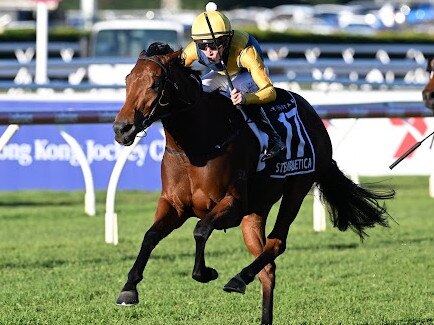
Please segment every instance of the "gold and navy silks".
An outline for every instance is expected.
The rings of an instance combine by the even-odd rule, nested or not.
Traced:
[[[235,30],[230,43],[229,53],[225,62],[228,73],[231,76],[245,69],[251,74],[253,80],[259,89],[254,93],[245,93],[246,105],[253,104],[264,104],[274,101],[276,97],[276,92],[269,77],[262,59],[262,51],[256,39],[251,35],[242,31]],[[185,61],[185,66],[190,66],[195,60],[220,74],[224,74],[223,68],[220,63],[214,64],[210,63],[201,50],[200,51],[193,40],[183,51],[182,57]]]

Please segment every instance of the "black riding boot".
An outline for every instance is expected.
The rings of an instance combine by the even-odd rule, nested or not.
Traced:
[[[283,150],[285,149],[285,145],[282,141],[280,137],[271,124],[262,107],[253,107],[252,106],[244,108],[244,111],[248,117],[257,125],[258,129],[266,133],[269,137],[267,150],[261,160],[262,161],[272,158],[279,154]]]

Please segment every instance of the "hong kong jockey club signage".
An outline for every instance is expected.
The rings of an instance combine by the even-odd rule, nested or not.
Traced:
[[[96,189],[107,189],[109,179],[116,161],[124,148],[115,142],[111,124],[85,124],[83,125],[66,125],[62,126],[44,125],[26,125],[22,126],[0,153],[0,190],[42,189],[78,190],[84,188],[84,180],[81,167],[74,151],[61,136],[59,131],[65,131],[78,142],[91,169]],[[161,124],[155,123],[148,131],[131,153],[123,170],[118,187],[124,189],[139,189],[156,190],[160,188],[160,165],[164,151],[165,143],[164,133]],[[0,126],[0,134],[4,133],[6,126]]]
[[[0,108],[3,112],[0,117],[0,136],[4,136],[9,124],[19,124],[19,128],[0,150],[0,190],[37,189],[80,190],[84,188],[84,178],[77,154],[77,150],[73,150],[62,135],[66,134],[77,143],[90,167],[95,187],[99,189],[106,189],[116,161],[125,148],[115,142],[112,122],[116,113],[122,105],[123,100],[79,100],[59,99],[47,101],[38,97],[34,99],[11,99],[0,101]],[[118,187],[124,189],[140,189],[155,190],[160,188],[160,166],[165,146],[165,137],[161,124],[156,123],[150,127],[129,156],[120,176]],[[87,113],[94,112],[93,116]]]

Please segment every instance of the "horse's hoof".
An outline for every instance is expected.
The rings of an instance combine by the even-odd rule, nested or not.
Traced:
[[[195,280],[202,283],[207,283],[218,278],[218,273],[215,269],[208,267],[206,267],[204,271],[201,273],[197,273],[193,272],[192,277]]]
[[[132,290],[130,291],[122,291],[119,295],[116,301],[116,305],[121,306],[131,306],[135,305],[139,303],[138,293],[137,290]]]
[[[234,292],[244,294],[246,289],[246,285],[245,283],[240,276],[238,274],[232,278],[223,288],[224,291],[227,292]]]

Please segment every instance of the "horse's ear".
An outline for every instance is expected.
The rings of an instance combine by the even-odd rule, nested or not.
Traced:
[[[163,55],[174,52],[174,50],[166,43],[159,42],[155,42],[151,44],[150,44],[147,50],[148,55],[152,56],[155,55]]]
[[[434,71],[434,57],[432,57],[428,59],[428,61],[426,71],[430,72]]]
[[[182,51],[180,50],[173,52],[170,57],[171,57],[171,60],[180,59],[181,57],[181,55]]]
[[[183,48],[181,48],[176,52],[179,53],[178,56],[179,63],[184,66],[185,66],[185,56],[184,58],[182,54],[183,52]]]

